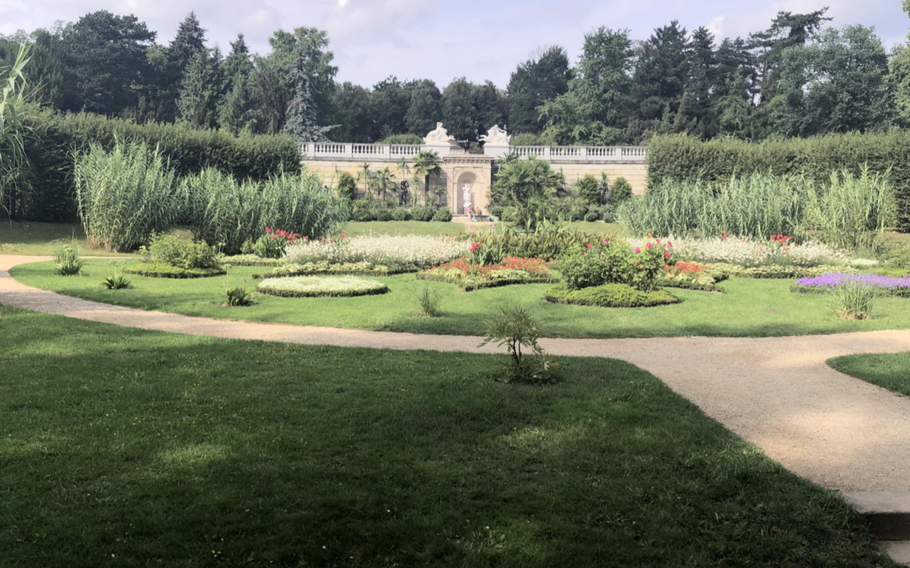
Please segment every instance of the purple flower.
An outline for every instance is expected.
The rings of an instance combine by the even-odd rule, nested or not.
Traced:
[[[871,286],[882,289],[893,290],[900,288],[910,288],[910,275],[899,277],[890,277],[867,274],[857,274],[829,273],[817,277],[803,278],[797,280],[796,285],[801,287],[820,288],[832,289],[842,284],[849,282],[857,282],[861,284]]]

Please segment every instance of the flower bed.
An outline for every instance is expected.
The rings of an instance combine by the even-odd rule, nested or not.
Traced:
[[[257,285],[257,291],[264,294],[285,297],[344,297],[379,294],[387,292],[388,288],[386,284],[380,282],[362,279],[351,276],[335,277],[300,276],[296,277],[274,278],[265,280]]]
[[[531,258],[505,257],[501,263],[490,265],[475,264],[466,258],[462,258],[429,269],[416,275],[418,279],[446,282],[461,286],[465,291],[469,291],[483,288],[515,284],[553,282],[557,280],[550,267],[549,263],[540,258]]]
[[[796,244],[791,237],[776,234],[766,241],[762,240],[737,238],[723,236],[715,239],[685,239],[671,238],[667,240],[672,244],[672,251],[679,258],[704,264],[730,264],[748,268],[781,265],[787,266],[808,267],[827,265],[847,265],[850,255],[821,243],[811,242]],[[642,246],[648,240],[636,239],[628,239],[633,248]]]
[[[791,287],[791,291],[801,293],[827,293],[839,286],[849,283],[855,283],[876,288],[895,296],[902,297],[910,297],[910,275],[905,275],[898,277],[891,277],[868,274],[850,274],[841,272],[824,274],[820,276],[799,279]]]
[[[470,243],[457,241],[453,238],[410,235],[400,236],[372,236],[347,239],[343,235],[338,239],[331,239],[301,242],[287,247],[286,258],[289,263],[303,264],[323,261],[333,264],[356,263],[366,262],[375,265],[388,267],[391,272],[415,272],[465,256],[469,251]]]
[[[358,275],[387,276],[395,273],[386,266],[372,264],[368,262],[350,263],[330,263],[326,261],[319,261],[300,264],[292,263],[279,266],[270,272],[262,275],[254,275],[254,278],[276,278],[292,276],[313,275]]]
[[[122,268],[124,273],[148,277],[169,278],[183,279],[184,278],[196,278],[217,276],[226,274],[226,270],[222,267],[200,268],[184,268],[173,266],[168,264],[151,262],[142,262]]]
[[[674,264],[665,266],[664,271],[659,280],[660,286],[715,292],[724,292],[722,288],[718,287],[717,283],[727,279],[728,275],[722,272],[713,270],[708,266],[686,261],[679,261]]]
[[[787,265],[775,265],[748,267],[724,263],[713,263],[708,265],[711,270],[718,273],[723,273],[733,277],[764,279],[780,279],[799,278],[817,276],[833,272],[857,272],[857,270],[841,266],[826,265],[811,267]]]
[[[569,290],[561,286],[551,288],[545,293],[544,300],[555,303],[617,308],[638,307],[649,307],[679,303],[680,300],[668,292],[658,289],[648,292],[643,292],[625,284],[612,283],[575,290]]]
[[[286,262],[282,259],[276,258],[263,258],[255,254],[242,254],[230,256],[219,256],[218,259],[221,264],[227,264],[233,266],[281,266]]]

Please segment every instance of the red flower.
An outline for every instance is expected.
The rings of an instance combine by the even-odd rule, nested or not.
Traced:
[[[267,226],[265,227],[265,231],[268,235],[269,234],[271,233],[271,229]]]

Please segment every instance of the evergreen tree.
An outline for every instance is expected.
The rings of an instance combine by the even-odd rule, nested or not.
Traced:
[[[334,140],[341,142],[369,143],[373,141],[372,135],[373,131],[373,120],[371,110],[371,93],[367,88],[348,82],[344,82],[336,87],[333,96],[333,105],[336,110],[335,120],[339,125],[337,129],[332,132]]]
[[[298,55],[297,63],[293,72],[293,78],[296,84],[295,95],[288,105],[286,116],[286,120],[283,131],[293,136],[301,143],[327,141],[326,132],[334,127],[318,127],[316,105],[311,86],[311,76],[308,59],[308,54],[302,49]]]
[[[173,68],[177,80],[181,81],[185,71],[198,54],[205,50],[205,31],[192,10],[179,25],[175,36],[168,47],[168,59]]]
[[[675,132],[692,134],[703,139],[711,138],[715,131],[715,120],[713,114],[711,95],[716,81],[716,64],[714,50],[714,35],[703,26],[693,31],[689,43],[687,53],[689,74],[674,127]]]
[[[688,43],[686,39],[687,31],[674,20],[670,25],[655,29],[654,34],[638,48],[633,91],[637,106],[637,117],[654,131],[672,130],[672,121],[679,109],[689,75]],[[667,117],[668,113],[672,118]]]
[[[251,106],[249,89],[250,77],[253,71],[253,64],[243,34],[238,34],[237,40],[231,43],[231,52],[224,60],[221,66],[221,73],[224,83],[224,94],[218,105],[217,112],[217,122],[220,127],[236,135],[249,127]]]
[[[221,73],[221,55],[218,46],[211,50],[207,49],[198,52],[185,71],[177,104],[180,120],[188,124],[203,128],[208,128],[216,126],[218,122],[218,107],[223,95],[223,81]]]
[[[545,121],[539,116],[538,107],[567,92],[571,73],[568,56],[564,48],[556,45],[543,50],[537,58],[529,60],[519,65],[511,75],[507,90],[508,101],[509,129],[515,133],[540,133],[545,126]]]

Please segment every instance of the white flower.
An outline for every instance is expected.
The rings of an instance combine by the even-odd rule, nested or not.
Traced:
[[[327,261],[334,264],[366,262],[401,269],[417,270],[444,263],[468,254],[471,243],[457,241],[448,237],[440,237],[406,235],[402,236],[374,236],[343,239],[334,241],[306,242],[289,246],[286,252],[286,257],[289,262],[300,264],[311,262]]]

